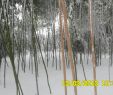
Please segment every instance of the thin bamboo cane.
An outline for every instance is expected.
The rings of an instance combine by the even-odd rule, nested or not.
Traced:
[[[86,75],[84,66],[82,56],[82,51],[80,51],[80,63],[82,64],[83,74],[86,81]],[[82,29],[82,2],[80,5],[80,16],[79,14],[80,18],[79,16],[80,20],[80,32],[83,32],[82,31],[81,27]],[[80,33],[80,38],[84,36]],[[81,38],[80,41],[82,41]]]
[[[53,23],[53,49],[55,57],[54,55],[55,58],[56,68],[57,71],[57,61],[56,48],[56,42],[55,38],[56,30],[55,25],[56,19],[55,18],[57,17],[55,16]]]

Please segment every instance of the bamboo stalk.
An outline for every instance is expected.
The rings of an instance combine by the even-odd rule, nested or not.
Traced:
[[[66,38],[68,50],[68,56],[71,67],[72,77],[73,80],[75,80],[75,69],[73,61],[72,49],[71,44],[70,38],[70,34],[68,30],[67,16],[67,13],[66,4],[65,0],[61,0],[62,7],[63,11],[62,9],[64,20],[64,31],[66,35]],[[74,90],[75,95],[77,95],[77,88],[75,85]]]
[[[95,55],[94,42],[94,36],[93,32],[92,19],[92,0],[89,0],[89,23],[90,35],[90,39],[91,51],[92,57],[93,71],[93,79],[96,80],[96,66]],[[94,95],[97,95],[97,88],[98,87],[94,86]]]
[[[61,45],[60,43],[61,48],[61,52],[62,60],[63,68],[64,82],[66,81],[66,67],[64,53],[64,32],[62,30],[62,26],[63,28],[62,23],[62,19],[61,8],[61,4],[60,0],[59,1],[59,5],[60,11],[59,15],[60,23],[60,29],[61,39],[60,37],[61,41]],[[67,87],[65,85],[64,89],[65,91],[65,95],[67,95]]]

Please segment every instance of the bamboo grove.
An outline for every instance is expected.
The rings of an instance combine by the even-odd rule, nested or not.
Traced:
[[[7,69],[11,64],[14,77],[16,88],[16,95],[24,95],[24,90],[23,92],[22,86],[19,79],[19,74],[21,69],[26,74],[27,63],[29,69],[35,77],[37,95],[40,95],[38,80],[39,74],[39,64],[43,64],[44,69],[46,74],[46,78],[49,92],[52,95],[52,89],[50,84],[49,79],[48,67],[50,66],[56,70],[63,70],[63,80],[66,81],[67,77],[67,69],[69,68],[71,71],[72,80],[78,80],[77,75],[77,67],[79,56],[80,58],[80,63],[82,67],[84,79],[87,80],[87,76],[85,72],[84,64],[84,60],[87,60],[87,64],[92,64],[93,71],[92,76],[93,74],[93,80],[96,80],[96,67],[102,65],[102,54],[109,54],[109,81],[110,79],[110,66],[112,66],[113,50],[112,45],[113,47],[113,25],[112,27],[113,21],[113,4],[112,6],[113,1],[111,0],[105,1],[107,0],[49,0],[19,0],[21,1],[15,0],[0,0],[0,70],[2,65],[4,66],[4,87],[7,87],[6,80],[6,73]],[[98,95],[98,88],[94,85],[94,95]],[[26,57],[28,51],[30,54],[29,63],[26,62]],[[74,86],[73,89],[75,95],[78,95],[78,91],[76,86]],[[65,95],[67,95],[68,88],[65,85],[64,89]],[[10,62],[7,61],[7,56],[10,60]],[[90,63],[89,58],[93,61]],[[4,59],[5,63],[2,62]],[[51,57],[51,62],[49,61]],[[17,62],[14,61],[17,60]]]

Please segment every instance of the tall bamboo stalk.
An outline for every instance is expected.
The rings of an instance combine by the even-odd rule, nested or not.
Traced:
[[[66,4],[65,0],[61,0],[62,10],[64,23],[64,30],[66,38],[68,50],[68,56],[71,67],[72,77],[73,80],[75,80],[75,69],[73,61],[72,49],[71,45],[70,34],[68,30],[68,25],[67,21],[68,17],[67,13]],[[77,88],[75,85],[74,90],[75,95],[77,95]]]
[[[89,23],[90,35],[90,39],[91,51],[92,57],[93,71],[93,79],[96,80],[96,66],[95,55],[94,42],[94,36],[92,22],[93,24],[92,17],[92,0],[89,0]],[[94,95],[97,95],[97,88],[98,87],[94,86]]]
[[[59,7],[60,11],[59,15],[60,25],[60,31],[61,37],[60,35],[61,39],[61,45],[60,43],[61,49],[61,51],[62,55],[61,53],[62,59],[63,69],[64,81],[65,83],[66,79],[66,67],[64,53],[64,32],[62,30],[62,26],[63,28],[62,23],[62,16],[61,9],[62,11],[61,7],[61,3],[60,0],[59,1]],[[65,95],[67,95],[67,87],[66,86],[64,87],[65,91]]]

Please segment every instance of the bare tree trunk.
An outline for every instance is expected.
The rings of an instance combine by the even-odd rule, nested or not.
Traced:
[[[89,17],[89,22],[90,36],[90,40],[91,48],[92,56],[93,70],[93,78],[95,82],[96,79],[96,66],[95,55],[94,42],[94,36],[93,32],[92,19],[92,0],[89,0],[89,15],[90,19]],[[94,95],[97,95],[97,88],[98,87],[94,86]]]
[[[59,16],[60,20],[60,27],[61,41],[61,45],[60,43],[61,47],[62,57],[63,68],[64,82],[66,81],[66,67],[64,53],[64,32],[62,30],[62,16],[61,9],[62,11],[61,7],[61,3],[60,0],[59,0],[59,4],[60,12]],[[65,91],[65,95],[67,95],[67,87],[66,86],[64,87]]]
[[[72,76],[72,80],[75,80],[75,69],[73,61],[72,49],[71,44],[70,38],[70,34],[68,30],[67,17],[68,19],[67,14],[66,4],[65,0],[61,0],[62,8],[63,17],[64,21],[64,30],[67,43],[68,51],[68,56],[71,67]],[[77,88],[75,85],[74,90],[75,95],[77,95]]]

